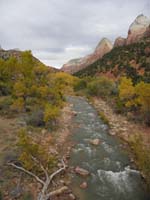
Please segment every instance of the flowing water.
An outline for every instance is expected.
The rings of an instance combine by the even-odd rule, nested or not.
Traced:
[[[117,138],[108,134],[108,128],[99,117],[96,111],[84,98],[78,97],[68,97],[68,101],[73,105],[73,110],[78,114],[74,117],[73,122],[74,127],[73,130],[72,139],[76,144],[72,151],[70,163],[73,167],[79,166],[87,170],[91,173],[88,177],[84,178],[74,174],[72,178],[72,187],[73,191],[77,196],[81,200],[146,200],[150,199],[144,188],[144,184],[139,172],[133,169],[131,169],[128,154],[124,151],[120,142]],[[94,139],[97,138],[101,141],[98,146],[94,146],[90,144],[90,140]],[[85,181],[86,181],[88,185],[87,189],[81,189],[80,184]]]

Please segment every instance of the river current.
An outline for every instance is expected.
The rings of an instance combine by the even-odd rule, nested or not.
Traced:
[[[74,167],[78,166],[87,170],[90,172],[90,175],[85,178],[79,176],[75,174],[72,175],[72,182],[71,186],[73,191],[77,197],[81,200],[149,200],[150,196],[146,193],[145,186],[141,177],[140,173],[136,170],[131,168],[131,164],[127,152],[123,149],[122,144],[118,138],[114,136],[109,135],[108,131],[108,127],[104,123],[99,117],[96,111],[93,106],[88,103],[85,98],[79,97],[68,97],[67,99],[69,103],[73,104],[72,108],[77,114],[73,119],[73,126],[71,139],[75,142],[75,146],[72,150],[71,156],[70,165]],[[96,146],[91,145],[90,141],[94,139],[100,139],[100,144]],[[87,189],[80,189],[80,184],[85,181],[87,182]]]

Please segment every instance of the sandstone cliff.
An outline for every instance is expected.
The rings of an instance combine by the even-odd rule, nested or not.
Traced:
[[[106,38],[103,38],[99,43],[95,49],[95,51],[93,53],[82,58],[70,60],[69,62],[63,65],[62,70],[63,71],[67,72],[72,74],[80,70],[85,68],[89,65],[93,63],[99,59],[103,57],[103,55],[104,55],[110,51],[113,47],[112,43]]]
[[[127,40],[126,41],[126,45],[137,42],[144,36],[144,34],[146,31],[150,24],[150,19],[142,14],[138,16],[130,26],[129,28]]]
[[[82,58],[74,59],[69,61],[68,63],[64,64],[62,68],[60,69],[63,71],[73,74],[83,69],[92,64],[103,57],[105,54],[111,51],[113,47],[120,47],[123,46],[132,44],[140,41],[141,38],[150,36],[150,19],[142,14],[138,16],[137,16],[133,23],[130,25],[127,38],[124,38],[120,37],[116,38],[115,43],[114,41],[114,46],[112,46],[111,42],[106,38],[104,38],[100,41],[95,50],[92,54],[89,55]]]

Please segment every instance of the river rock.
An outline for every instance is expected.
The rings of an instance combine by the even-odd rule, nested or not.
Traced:
[[[88,170],[81,168],[78,166],[75,168],[75,172],[80,175],[83,176],[88,176],[90,174]]]
[[[85,189],[86,189],[88,185],[87,182],[84,182],[80,184],[80,188]]]
[[[69,196],[70,200],[75,200],[76,199],[75,195],[71,193],[70,195],[69,193]]]
[[[100,140],[98,139],[92,139],[94,140],[90,140],[90,142],[91,144],[96,146],[100,144]]]
[[[77,116],[77,112],[74,111],[72,112],[73,116]]]
[[[116,132],[111,130],[110,132],[109,130],[109,134],[113,136],[116,135]]]

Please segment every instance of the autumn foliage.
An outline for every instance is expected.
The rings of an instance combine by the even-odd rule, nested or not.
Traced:
[[[134,107],[136,108],[134,109],[140,110],[141,114],[143,114],[144,119],[147,124],[150,124],[150,83],[145,83],[142,81],[135,85],[133,85],[133,83],[131,79],[124,77],[121,80],[119,87],[119,98],[123,101],[125,106],[129,108]]]
[[[46,125],[46,126],[54,124],[54,123],[59,115],[61,107],[63,106],[64,99],[63,95],[66,91],[70,91],[73,83],[74,83],[75,78],[70,75],[66,74],[62,72],[52,72],[50,68],[39,62],[33,57],[30,51],[22,52],[20,59],[13,58],[9,58],[8,60],[0,60],[0,96],[4,98],[0,101],[0,111],[3,113],[7,111],[17,114],[22,113],[26,115],[27,122],[31,125]],[[36,116],[39,114],[38,119]],[[7,103],[9,98],[9,104]]]

